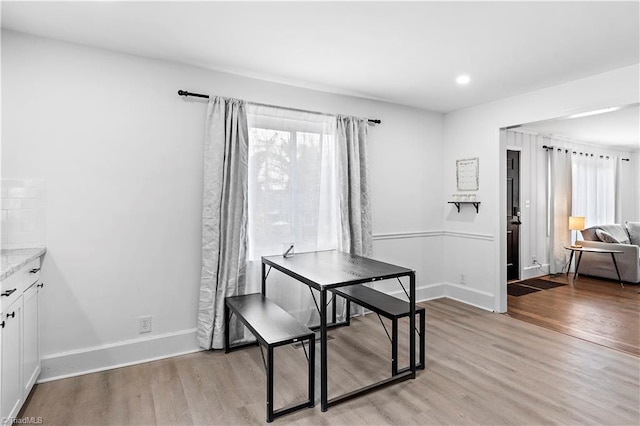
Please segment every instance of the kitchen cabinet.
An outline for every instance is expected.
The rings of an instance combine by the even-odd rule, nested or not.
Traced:
[[[33,254],[24,261],[7,266],[9,256],[5,254],[3,249],[0,288],[0,408],[0,418],[16,418],[34,385],[40,373],[41,366],[39,348],[39,299],[43,284],[40,279],[40,260],[41,252],[36,258]]]
[[[1,418],[16,417],[23,400],[23,390],[21,384],[21,334],[22,304],[23,300],[21,295],[2,312],[2,319],[0,323],[2,335],[2,342],[1,357],[2,361],[1,372]]]
[[[22,311],[23,315],[22,323],[23,331],[23,378],[22,382],[23,386],[23,394],[27,397],[40,373],[39,334],[39,294],[43,284],[39,282],[35,282],[23,293],[23,307]]]

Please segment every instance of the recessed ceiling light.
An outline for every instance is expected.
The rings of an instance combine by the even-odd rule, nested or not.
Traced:
[[[456,80],[457,84],[461,85],[465,85],[469,83],[470,81],[470,77],[467,75],[461,75],[456,78]]]
[[[621,109],[621,107],[610,107],[608,108],[607,108],[580,113],[571,115],[568,117],[569,119],[576,118],[584,117],[594,115],[611,112],[614,111]]]

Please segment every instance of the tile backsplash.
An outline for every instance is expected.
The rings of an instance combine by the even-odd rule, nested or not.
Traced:
[[[9,249],[22,248],[46,245],[45,207],[46,203],[46,188],[44,180],[32,180],[2,179],[0,183],[1,192],[0,203],[0,214],[1,218],[0,229],[0,241],[2,249]]]

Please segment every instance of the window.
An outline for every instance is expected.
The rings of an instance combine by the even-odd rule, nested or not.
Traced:
[[[335,122],[333,117],[295,112],[268,107],[253,106],[248,109],[249,131],[249,260],[258,260],[260,256],[282,253],[283,246],[293,242],[297,252],[338,248],[338,199],[336,184],[336,158],[334,136]]]
[[[336,117],[286,110],[270,107],[250,105],[247,110],[249,131],[248,234],[248,260],[250,264],[249,284],[256,288],[259,275],[257,268],[261,256],[267,255],[282,254],[290,242],[295,244],[295,252],[336,249],[339,241],[339,195],[337,189],[337,166],[335,140]],[[315,306],[307,288],[296,283],[290,283],[283,277],[274,274],[269,276],[269,297],[273,297],[281,304],[290,304],[291,309],[298,310],[302,306],[306,306],[298,316],[307,323],[314,317]]]
[[[575,153],[572,157],[572,216],[584,216],[586,220],[586,227],[615,223],[615,159],[605,156],[601,157],[587,154]]]

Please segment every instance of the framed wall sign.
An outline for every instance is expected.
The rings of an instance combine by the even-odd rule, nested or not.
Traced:
[[[475,158],[456,160],[456,167],[457,189],[459,191],[475,191],[479,189],[479,179],[478,164],[479,160],[477,156]]]

